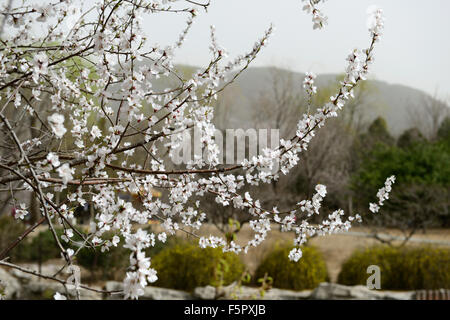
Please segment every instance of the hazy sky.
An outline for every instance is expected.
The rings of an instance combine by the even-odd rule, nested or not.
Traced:
[[[201,66],[209,63],[209,25],[215,24],[219,43],[227,49],[231,56],[248,51],[272,22],[276,29],[269,44],[254,62],[254,66],[276,66],[302,72],[311,71],[318,73],[338,73],[344,70],[346,57],[353,47],[364,48],[369,45],[369,37],[366,25],[366,10],[369,5],[376,4],[384,10],[386,18],[384,34],[375,51],[375,62],[372,69],[371,77],[391,83],[403,84],[424,90],[432,94],[437,90],[439,97],[450,97],[450,0],[431,0],[427,1],[407,0],[329,0],[324,3],[322,11],[329,17],[329,23],[324,30],[312,30],[311,16],[301,10],[302,5],[300,0],[212,0],[208,14],[202,13],[196,21],[183,48],[179,53],[176,61],[180,63]],[[184,19],[179,15],[165,14],[151,16],[145,20],[145,28],[150,40],[163,44],[173,43],[184,26]]]

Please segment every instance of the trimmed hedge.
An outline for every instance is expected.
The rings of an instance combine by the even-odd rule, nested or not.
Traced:
[[[313,289],[320,283],[328,280],[328,274],[325,262],[320,252],[314,247],[301,247],[303,253],[302,257],[297,263],[288,259],[289,252],[294,248],[291,246],[283,246],[275,249],[263,260],[256,270],[254,279],[257,280],[264,277],[265,273],[273,279],[273,287],[284,289],[300,290]]]
[[[218,248],[208,248],[202,249],[196,243],[188,242],[176,244],[163,250],[151,259],[152,267],[156,269],[158,278],[154,285],[157,286],[190,291],[197,287],[201,286],[212,285],[216,286],[221,285],[227,285],[240,278],[245,269],[244,265],[238,256],[233,253],[223,253],[222,249]]]
[[[365,285],[368,277],[371,275],[367,273],[367,267],[371,265],[376,265],[380,267],[381,271],[381,288],[387,290],[408,290],[431,289],[450,288],[450,250],[446,248],[435,248],[426,246],[420,247],[410,247],[398,248],[383,246],[376,246],[363,250],[358,250],[343,264],[342,269],[338,277],[338,283],[349,285]]]

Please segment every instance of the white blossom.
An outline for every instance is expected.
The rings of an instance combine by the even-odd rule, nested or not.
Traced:
[[[46,158],[50,164],[54,167],[58,167],[60,164],[59,158],[57,154],[50,152],[49,152]]]
[[[64,126],[64,116],[60,114],[56,113],[55,113],[47,118],[50,125],[52,129],[54,134],[59,138],[60,138],[65,134],[67,130]]]
[[[71,257],[74,255],[74,250],[70,248],[69,247],[66,251],[68,256]]]
[[[384,23],[385,19],[383,15],[383,10],[374,5],[371,5],[367,10],[368,17],[367,20],[367,26],[371,34],[371,35],[375,37],[376,41],[381,34],[382,34],[382,30],[384,29]]]
[[[158,236],[158,240],[164,243],[165,243],[167,238],[167,234],[164,232],[160,233]]]
[[[23,220],[28,214],[28,212],[25,204],[23,203],[20,204],[20,209],[18,208],[16,208],[14,216],[15,219],[19,219]]]
[[[37,83],[40,75],[44,75],[47,74],[48,70],[48,59],[47,55],[43,52],[40,53],[35,55],[33,59],[33,80],[36,84]]]
[[[55,301],[56,300],[67,300],[67,297],[66,296],[61,294],[58,292],[56,292],[53,297]]]
[[[369,210],[374,213],[377,213],[378,212],[380,208],[379,205],[378,205],[374,203],[370,203],[369,206]]]
[[[64,163],[63,165],[56,169],[59,175],[62,179],[63,184],[65,184],[65,186],[68,182],[69,181],[73,179],[73,175],[75,171],[75,169],[74,168],[70,168],[70,166],[68,163]]]
[[[307,72],[303,82],[303,87],[308,95],[312,95],[316,93],[317,92],[317,88],[314,84],[314,81],[316,77],[315,73]]]
[[[327,23],[328,18],[317,8],[317,6],[320,2],[324,2],[326,0],[303,0],[301,1],[305,3],[302,9],[308,13],[312,13],[313,29],[320,29],[324,27]]]
[[[374,203],[370,203],[369,206],[369,210],[374,213],[376,213],[379,211],[381,206],[383,206],[385,200],[389,199],[389,193],[391,192],[392,188],[392,184],[395,183],[395,176],[391,176],[387,178],[385,182],[384,187],[380,188],[377,193],[378,203],[378,204]]]
[[[98,138],[102,137],[102,133],[100,129],[95,125],[93,125],[91,129],[90,135],[91,133],[92,140],[94,140]]]
[[[291,261],[297,262],[301,259],[302,255],[302,252],[300,248],[295,248],[290,251],[289,256],[288,256]]]

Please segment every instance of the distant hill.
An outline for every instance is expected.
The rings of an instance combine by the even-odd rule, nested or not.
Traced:
[[[226,111],[227,125],[231,128],[247,128],[252,126],[255,108],[258,108],[258,98],[263,94],[273,94],[274,73],[280,79],[290,79],[290,83],[294,89],[303,92],[302,84],[305,74],[272,67],[253,67],[244,71],[231,86],[227,87],[221,96]],[[403,131],[412,127],[410,113],[423,104],[425,100],[433,99],[430,95],[422,91],[410,87],[377,80],[365,80],[369,89],[365,97],[364,122],[372,122],[376,117],[381,116],[386,119],[390,132],[395,136],[400,135]],[[338,74],[322,74],[317,76],[316,83],[318,90],[338,84]],[[199,69],[193,66],[180,65],[176,67],[184,78],[188,78],[190,74]],[[154,88],[165,89],[167,84],[162,79],[154,84]]]

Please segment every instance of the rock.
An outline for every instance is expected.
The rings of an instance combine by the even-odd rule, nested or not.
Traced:
[[[55,264],[42,264],[41,267],[41,274],[46,275],[52,276],[58,272],[64,265],[64,264],[57,265]],[[36,263],[20,263],[22,264],[18,264],[25,269],[37,272],[39,272],[39,265]],[[13,270],[14,274],[18,277],[26,279],[36,278],[36,277],[30,274],[22,272],[22,271],[15,269]]]
[[[310,295],[311,291],[295,291],[283,289],[272,288],[266,291],[262,294],[258,288],[247,287],[242,285],[240,288],[236,287],[234,288],[226,289],[226,299],[256,300],[293,300],[308,299]]]
[[[311,293],[310,299],[316,299],[318,300],[323,299],[328,300],[332,299],[341,300],[346,299],[359,300],[357,299],[372,300],[391,299],[400,300],[408,300],[412,298],[414,292],[397,292],[387,291],[371,290],[366,287],[361,285],[353,286],[347,286],[338,284],[330,283],[322,283]]]
[[[279,289],[273,288],[265,292],[263,296],[258,288],[243,286],[238,287],[236,283],[233,283],[228,286],[221,288],[216,294],[216,288],[212,286],[199,287],[194,290],[194,297],[204,300],[221,299],[257,300],[291,300],[308,299],[310,295],[311,291],[304,291],[298,292],[290,290]]]
[[[52,280],[39,278],[39,277],[13,268],[10,273],[15,276],[14,280],[19,284],[20,297],[18,294],[16,298],[27,299],[52,299],[56,291],[67,296],[66,290],[63,285],[56,281]],[[63,264],[43,264],[41,267],[41,275],[54,276],[63,266]],[[80,294],[80,298],[84,300],[102,299],[102,294],[94,291],[83,289],[79,290]],[[27,270],[39,272],[39,266],[35,263],[28,263],[26,264],[20,264],[20,266]],[[68,277],[68,273],[63,270],[57,277],[64,280]],[[69,298],[76,298],[76,290],[68,290]]]
[[[336,300],[345,299],[375,299],[380,296],[375,292],[373,292],[366,288],[362,286],[356,286],[352,287],[331,283],[320,283],[318,287],[313,291],[310,297],[312,299],[319,300],[323,300],[338,299]]]
[[[415,292],[413,291],[399,292],[387,291],[383,291],[384,297],[382,298],[389,300],[414,300],[415,296]]]
[[[65,265],[62,263],[56,264],[52,263],[45,263],[41,265],[40,274],[48,276],[53,276]],[[20,279],[21,281],[26,282],[37,279],[37,276],[32,275],[21,271],[16,269],[12,269],[11,273],[16,277]],[[39,265],[36,263],[22,263],[18,265],[28,270],[39,272]],[[58,278],[64,279],[68,277],[67,268],[58,274]],[[88,272],[84,268],[77,266],[80,270],[82,276]]]
[[[106,291],[122,291],[123,289],[123,284],[121,282],[113,281],[107,281],[105,284],[103,289]]]
[[[16,299],[21,298],[22,288],[20,282],[12,275],[4,269],[0,267],[0,293],[2,293],[4,299]]]
[[[147,286],[144,291],[144,294],[138,299],[145,300],[190,300],[195,298],[189,293],[184,291],[165,288],[154,287],[152,286]],[[123,285],[121,282],[111,281],[107,281],[104,287],[104,290],[109,291],[123,291]],[[123,294],[118,294],[107,295],[107,299],[123,299]]]
[[[194,289],[194,296],[199,299],[206,300],[214,300],[216,297],[217,292],[215,287],[208,285],[209,286],[202,287],[198,287]]]
[[[27,282],[31,280],[34,276],[30,274],[26,273],[16,269],[12,269],[11,272],[12,275],[21,281]]]
[[[115,281],[107,281],[102,289],[109,292],[114,291],[123,291],[123,285],[121,282]],[[108,300],[122,300],[124,296],[123,295],[122,293],[114,293],[110,294],[105,294],[105,298]]]
[[[265,293],[264,298],[266,300],[300,300],[307,299],[309,298],[312,291],[308,290],[302,291],[296,291],[281,289],[272,288]]]
[[[142,298],[142,299],[155,300],[187,300],[194,299],[194,297],[189,293],[184,291],[171,289],[154,287],[149,286],[145,288],[145,292]]]

